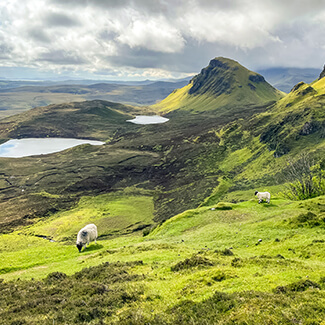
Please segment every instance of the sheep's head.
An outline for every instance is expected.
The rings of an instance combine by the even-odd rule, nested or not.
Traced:
[[[255,196],[258,192],[259,191],[255,191]]]
[[[80,253],[82,249],[83,245],[81,243],[77,243],[76,247],[78,248],[79,252]]]

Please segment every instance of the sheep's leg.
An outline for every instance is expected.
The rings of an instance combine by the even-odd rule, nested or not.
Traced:
[[[262,198],[261,200],[260,198],[258,203],[260,204],[262,202]]]

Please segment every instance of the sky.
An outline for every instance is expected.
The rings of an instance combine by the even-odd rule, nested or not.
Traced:
[[[0,0],[0,78],[30,79],[63,78],[69,77],[76,78],[119,80],[134,80],[180,78],[199,73],[213,58],[221,56],[233,59],[253,71],[275,67],[323,68],[325,61],[325,0],[22,0]]]

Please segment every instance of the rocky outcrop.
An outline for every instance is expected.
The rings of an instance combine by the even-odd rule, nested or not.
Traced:
[[[304,82],[300,82],[292,88],[291,92],[297,92],[295,93],[301,96],[304,96],[308,94],[315,94],[317,93],[315,89],[311,86],[309,86],[305,83]]]
[[[253,74],[255,75],[250,75],[249,78],[250,81],[258,83],[263,82],[265,82],[265,80],[263,76],[258,74]]]
[[[303,86],[305,85],[305,83],[301,81],[302,82],[300,82],[294,86],[291,90],[291,92],[293,92],[297,90]]]
[[[220,60],[216,58],[210,61],[209,65],[205,68],[201,70],[201,73],[196,76],[191,80],[192,86],[190,90],[189,89],[189,94],[203,94],[207,92],[214,95],[218,96],[229,91],[230,87],[231,87],[232,81],[229,75],[224,72],[230,69],[227,63]]]

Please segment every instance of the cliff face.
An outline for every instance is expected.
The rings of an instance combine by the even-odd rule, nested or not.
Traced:
[[[210,61],[209,65],[205,68],[201,70],[201,73],[196,76],[192,79],[192,86],[190,90],[189,89],[189,94],[204,94],[207,92],[216,96],[229,92],[234,81],[234,77],[230,67],[226,62],[222,62],[221,60],[216,58]]]

